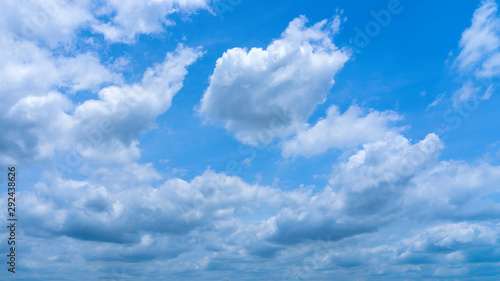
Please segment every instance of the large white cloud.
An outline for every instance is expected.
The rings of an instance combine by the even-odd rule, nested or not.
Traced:
[[[327,95],[333,84],[334,75],[341,69],[348,58],[347,54],[336,47],[332,41],[332,34],[338,30],[339,20],[319,22],[310,27],[306,27],[307,19],[303,16],[293,20],[279,38],[271,43],[266,49],[254,48],[247,50],[240,48],[229,49],[217,61],[216,67],[201,101],[199,111],[206,121],[223,123],[226,129],[242,142],[252,145],[269,142],[275,137],[283,137],[292,133],[307,120],[317,105],[324,102]]]

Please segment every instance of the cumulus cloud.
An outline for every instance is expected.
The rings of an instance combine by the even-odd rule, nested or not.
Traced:
[[[113,186],[104,186],[83,181],[66,180],[55,178],[35,185],[34,190],[25,193],[26,220],[33,221],[26,231],[34,236],[45,235],[67,236],[82,240],[103,241],[114,243],[142,242],[143,233],[177,234],[190,232],[200,228],[212,228],[214,222],[227,220],[242,212],[250,212],[252,206],[267,202],[276,202],[277,191],[271,188],[247,184],[238,178],[215,173],[209,170],[189,182],[176,178],[167,181],[156,189],[147,185],[148,179],[143,179],[140,174],[130,174],[126,169],[121,171],[115,170],[115,174],[129,178],[128,184]],[[54,220],[40,220],[50,212]],[[132,221],[141,221],[142,228],[138,228]],[[129,168],[140,170],[140,166],[135,165]],[[150,164],[145,169],[151,170]],[[135,188],[132,183],[138,184]]]
[[[223,266],[229,272],[254,269],[271,274],[280,267],[285,275],[306,278],[321,277],[316,270],[334,269],[339,276],[388,276],[385,272],[400,272],[409,266],[421,265],[429,276],[442,276],[432,267],[441,264],[440,271],[468,263],[494,260],[496,253],[484,249],[495,245],[498,238],[498,227],[480,222],[499,216],[499,204],[485,198],[498,190],[500,168],[486,163],[471,165],[463,163],[437,160],[443,145],[436,135],[430,134],[416,143],[394,132],[388,132],[382,140],[368,143],[346,160],[334,165],[329,185],[318,191],[300,188],[286,191],[279,188],[247,183],[240,178],[208,170],[192,179],[170,178],[154,187],[150,183],[162,178],[150,164],[141,165],[133,163],[116,168],[100,168],[87,180],[68,180],[47,174],[30,190],[20,192],[25,234],[37,241],[62,241],[73,246],[77,255],[66,255],[62,249],[54,260],[59,262],[78,261],[82,264],[101,263],[108,267],[118,262],[137,262],[152,274],[155,269],[146,265],[151,262],[168,265],[162,276],[203,270],[210,272]],[[30,244],[35,257],[42,250]],[[89,276],[108,273],[98,271],[85,273]],[[393,231],[401,227],[409,232]],[[416,278],[424,273],[412,272]],[[134,276],[130,271],[123,276]]]
[[[220,123],[241,142],[253,145],[267,143],[276,137],[285,137],[291,134],[307,120],[317,105],[323,103],[333,84],[334,75],[341,69],[348,58],[347,54],[336,47],[332,41],[332,35],[338,28],[339,21],[322,21],[306,28],[307,19],[302,16],[292,21],[279,39],[272,42],[266,49],[254,48],[248,50],[240,48],[229,49],[218,59],[213,75],[200,103],[199,112],[208,122]]]
[[[420,209],[418,216],[424,216],[428,218],[434,218],[456,220],[470,219],[471,220],[480,218],[485,219],[496,217],[500,212],[498,204],[494,201],[486,199],[490,194],[494,194],[499,187],[498,181],[500,180],[500,168],[489,164],[473,165],[457,161],[442,161],[437,164],[430,167],[423,173],[419,174],[412,179],[412,186],[406,191],[405,198],[408,210],[408,215],[413,216],[412,210]],[[419,207],[424,201],[427,207],[424,211]]]
[[[0,5],[0,12],[1,16],[0,23],[0,29],[3,35],[7,35],[20,40],[29,40],[38,41],[48,45],[54,47],[60,44],[68,44],[75,39],[75,31],[93,22],[95,19],[91,11],[91,1],[86,0],[82,1],[58,0],[24,0],[22,1],[3,1]]]
[[[435,164],[443,146],[438,137],[430,133],[426,138],[413,145],[409,140],[397,133],[388,133],[383,140],[363,145],[363,149],[351,156],[348,161],[334,166],[334,170],[330,179],[330,183],[337,193],[344,206],[345,212],[354,216],[368,216],[376,214],[385,214],[388,218],[398,213],[400,205],[396,203],[401,200],[412,178],[422,173],[430,166]]]
[[[348,110],[341,114],[337,106],[331,106],[327,111],[327,117],[320,120],[313,126],[301,130],[291,139],[284,142],[282,150],[285,157],[300,155],[310,156],[319,154],[333,148],[341,149],[348,147],[355,147],[363,144],[372,142],[383,138],[387,132],[398,129],[391,128],[390,123],[402,119],[397,113],[390,111],[381,112],[377,111],[372,111],[365,115],[360,107],[356,106],[351,106]]]
[[[87,0],[81,1],[59,0],[24,0],[22,1],[5,1],[0,4],[0,29],[3,34],[8,34],[18,39],[34,40],[54,47],[61,45],[71,45],[76,39],[75,34],[80,30],[88,30],[102,34],[109,42],[134,43],[138,35],[148,35],[162,33],[166,27],[176,24],[169,16],[175,13],[191,14],[201,10],[210,10],[210,4],[213,0],[199,0],[121,1],[109,0],[103,1]]]
[[[76,54],[75,56],[69,56],[55,55],[48,49],[40,47],[36,43],[25,40],[18,40],[3,34],[0,37],[0,73],[3,78],[1,82],[0,96],[4,102],[0,105],[3,110],[14,102],[27,95],[42,95],[51,90],[66,89],[73,93],[78,91],[87,90],[95,90],[105,83],[109,83],[122,84],[122,78],[120,74],[115,73],[107,67],[103,65],[97,55],[89,52]]]
[[[54,90],[44,94],[35,92],[27,95],[14,102],[2,117],[5,122],[3,126],[10,133],[2,140],[1,159],[7,162],[12,160],[21,161],[28,158],[45,159],[53,157],[57,151],[64,151],[71,149],[82,157],[113,163],[118,162],[126,163],[138,158],[140,154],[135,137],[141,132],[153,126],[155,118],[170,108],[173,96],[182,88],[187,69],[202,53],[200,49],[189,48],[179,45],[176,51],[166,55],[165,61],[146,70],[141,81],[137,83],[105,87],[99,91],[99,99],[89,99],[78,105],[74,105],[65,95]],[[66,71],[66,75],[76,75],[71,81],[74,88],[78,89],[95,84],[95,80],[100,78],[93,74],[81,75],[76,71]],[[84,68],[80,71],[87,73],[90,69],[84,67],[96,62],[90,57],[67,58],[68,63],[78,67],[78,62],[83,61]],[[46,84],[32,86],[34,92],[36,88],[43,90],[52,86],[49,82],[39,81]],[[58,81],[57,73],[62,72],[67,66],[59,68],[54,66],[54,84]],[[33,76],[41,75],[42,69],[35,69]],[[28,75],[24,79],[28,79],[32,76]]]
[[[452,223],[429,227],[413,237],[402,240],[400,246],[398,259],[411,263],[428,263],[432,262],[439,263],[459,263],[468,262],[472,263],[481,262],[496,261],[500,255],[500,251],[495,249],[495,245],[500,237],[499,232],[498,225],[461,222],[462,223]]]
[[[126,1],[108,0],[101,8],[97,15],[110,17],[109,22],[98,22],[92,25],[94,30],[103,34],[109,40],[115,42],[134,42],[137,35],[146,34],[161,33],[166,27],[176,24],[167,16],[179,12],[189,14],[201,9],[209,10],[209,6],[210,0],[173,0],[151,1],[136,1],[130,0]]]
[[[167,54],[163,62],[146,70],[141,81],[135,84],[119,86],[110,86],[102,89],[99,93],[99,99],[94,100],[90,99],[75,108],[73,117],[78,124],[71,135],[75,137],[75,144],[79,138],[87,141],[83,144],[80,150],[81,155],[92,154],[95,148],[109,140],[115,140],[127,145],[133,142],[135,137],[142,131],[151,128],[155,119],[169,109],[173,98],[183,86],[183,81],[187,73],[187,67],[192,64],[203,54],[199,48],[194,49],[180,45],[175,51]]]

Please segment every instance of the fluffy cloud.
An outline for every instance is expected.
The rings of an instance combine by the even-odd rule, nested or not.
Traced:
[[[124,1],[112,0],[108,0],[101,8],[97,14],[100,16],[105,16],[109,17],[109,22],[98,22],[92,25],[94,30],[103,34],[109,40],[115,42],[134,42],[136,35],[159,33],[163,31],[166,26],[175,25],[173,21],[166,17],[176,12],[188,13],[192,13],[200,9],[209,9],[209,4],[212,0],[184,0],[136,1],[130,0]]]
[[[25,0],[21,1],[3,1],[0,5],[0,12],[1,16],[0,23],[0,29],[3,35],[7,35],[16,39],[33,40],[47,44],[53,47],[61,44],[67,44],[75,39],[75,31],[93,22],[95,19],[91,11],[91,1],[86,0],[82,1],[58,0]]]
[[[342,114],[341,114],[337,106],[333,106],[328,109],[326,118],[319,120],[314,126],[300,130],[291,140],[284,142],[282,150],[285,157],[300,155],[310,156],[322,153],[331,148],[340,148],[352,147],[382,139],[387,132],[394,130],[389,125],[390,122],[396,121],[402,119],[394,112],[388,111],[384,112],[374,111],[364,115],[362,109],[357,106],[352,106]]]
[[[82,155],[92,154],[95,147],[114,139],[127,145],[133,142],[138,133],[151,127],[156,118],[170,108],[172,99],[182,87],[184,78],[187,74],[187,67],[195,62],[202,54],[202,50],[185,47],[180,44],[174,52],[167,54],[164,62],[146,70],[141,81],[132,85],[114,86],[107,87],[99,91],[99,100],[87,100],[76,108],[73,116],[78,125],[70,135],[75,137],[75,143],[80,139],[84,139],[88,142],[80,148]]]
[[[428,168],[425,173],[422,173],[413,178],[411,187],[406,192],[405,197],[406,205],[408,209],[408,216],[414,216],[413,210],[418,210],[419,217],[459,220],[487,219],[497,217],[500,213],[500,209],[498,205],[495,201],[487,199],[489,195],[493,194],[498,190],[500,177],[500,167],[491,165],[486,163],[479,165],[471,165],[457,161],[442,161]],[[420,206],[423,202],[428,207],[423,210]]]
[[[472,24],[468,29],[463,32],[460,43],[461,51],[457,59],[457,63],[462,70],[468,70],[482,62],[482,68],[476,72],[481,76],[491,76],[498,73],[498,59],[500,43],[500,38],[499,34],[500,26],[500,20],[497,16],[497,12],[498,8],[496,2],[492,0],[484,0],[479,8],[475,12],[472,20]]]
[[[58,179],[49,179],[36,185],[33,191],[23,193],[26,214],[25,219],[32,222],[26,230],[30,235],[38,236],[51,235],[62,235],[82,240],[101,241],[116,243],[129,243],[142,241],[144,233],[176,234],[189,233],[196,230],[217,227],[213,223],[217,221],[225,221],[238,214],[251,212],[251,207],[255,205],[277,202],[277,191],[271,188],[247,184],[237,177],[231,177],[208,171],[189,182],[176,178],[167,181],[156,189],[145,185],[150,179],[141,178],[141,173],[130,174],[132,169],[141,170],[141,166],[134,165],[122,171],[114,171],[115,175],[127,177],[127,182],[114,186],[104,186],[88,182]],[[141,221],[142,227],[138,228],[130,221]],[[45,220],[39,219],[50,213],[53,219]],[[149,164],[145,169],[154,171]]]
[[[476,99],[477,95],[480,90],[480,88],[476,86],[470,81],[469,81],[462,85],[462,87],[455,92],[454,93],[452,97],[453,105],[456,106],[462,103],[471,99]]]
[[[410,263],[447,263],[456,264],[466,262],[472,263],[485,262],[496,262],[500,256],[500,252],[497,248],[496,244],[500,236],[498,225],[470,223],[462,222],[463,223],[446,224],[430,227],[413,237],[402,240],[400,244],[398,259]]]
[[[398,183],[405,182],[408,178],[412,177],[437,159],[443,146],[438,136],[434,134],[427,135],[426,138],[415,144],[411,144],[409,140],[401,135],[394,133],[387,133],[384,139],[363,145],[363,149],[352,155],[346,163],[342,163],[336,166],[332,177],[329,183],[357,192],[362,192],[381,185],[383,183]]]
[[[3,78],[1,82],[0,96],[4,102],[0,106],[3,110],[14,102],[25,96],[32,95],[42,95],[51,90],[63,89],[67,89],[72,93],[83,90],[97,90],[102,84],[109,83],[121,84],[122,80],[121,75],[115,73],[101,63],[96,54],[90,53],[81,53],[74,56],[64,56],[52,54],[50,50],[40,47],[33,42],[24,40],[18,40],[5,35],[0,35],[0,73]]]
[[[343,213],[353,217],[360,221],[366,220],[365,225],[374,224],[375,229],[400,215],[403,210],[401,206],[406,190],[412,186],[412,179],[418,175],[425,173],[429,166],[435,165],[443,145],[437,136],[431,133],[426,138],[413,145],[409,140],[402,136],[395,133],[388,133],[383,140],[363,145],[363,149],[351,156],[346,163],[335,164],[330,180],[331,187],[336,191],[338,201],[341,202]]]
[[[60,45],[71,45],[76,39],[75,34],[80,30],[90,30],[97,33],[101,33],[108,41],[113,42],[133,43],[138,35],[149,35],[163,32],[167,26],[175,25],[175,22],[167,17],[175,13],[192,14],[199,10],[210,10],[211,0],[197,0],[123,1],[109,0],[103,1],[87,0],[81,1],[59,0],[25,0],[21,1],[5,1],[0,4],[0,29],[3,34],[8,34],[18,39],[24,39],[38,41],[53,47]]]
[[[495,89],[494,82],[500,73],[500,19],[498,16],[498,4],[493,0],[483,0],[480,6],[474,13],[471,26],[462,33],[462,37],[460,41],[460,52],[455,62],[462,74],[466,79],[461,88],[453,93],[452,100],[454,106],[471,99],[479,99],[488,100]],[[479,98],[481,91],[485,93]]]
[[[331,22],[325,20],[315,24],[311,27],[305,27],[307,19],[302,16],[292,21],[279,39],[272,42],[266,49],[254,48],[247,50],[239,48],[228,49],[218,60],[209,84],[200,103],[199,112],[208,122],[219,122],[241,142],[248,144],[268,143],[275,137],[284,137],[292,133],[306,121],[317,105],[324,101],[333,84],[333,77],[343,66],[349,57],[334,45],[331,38],[334,32],[338,30],[339,20]]]
[[[167,54],[164,62],[146,70],[141,81],[136,84],[106,87],[99,91],[99,99],[90,99],[76,106],[63,94],[53,91],[43,94],[37,93],[23,97],[10,106],[2,118],[9,134],[3,139],[0,154],[4,163],[17,159],[15,162],[30,158],[45,159],[55,156],[55,152],[71,149],[81,157],[102,161],[127,163],[139,157],[139,152],[135,138],[141,131],[151,128],[156,117],[170,108],[172,98],[182,88],[187,69],[203,53],[199,50],[179,45],[176,51]],[[74,88],[80,89],[84,86],[93,85],[98,77],[92,73],[71,78]],[[88,60],[77,57],[65,59],[74,66],[82,60],[88,65]],[[35,85],[34,88],[51,87],[50,83],[39,81],[48,85]],[[54,73],[65,70],[66,66],[60,68],[54,66]],[[67,75],[78,75],[79,71],[67,71]],[[33,75],[40,75],[39,71],[36,67]],[[59,81],[56,74],[53,83]],[[30,75],[25,77],[21,79],[29,79]],[[80,70],[87,73],[88,69]],[[90,59],[91,66],[94,60]]]

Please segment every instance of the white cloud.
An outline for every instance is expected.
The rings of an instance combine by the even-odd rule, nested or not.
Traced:
[[[437,95],[434,101],[427,106],[426,111],[429,111],[431,108],[435,107],[443,101],[446,94],[446,92],[444,92],[442,93]]]
[[[497,16],[498,7],[494,0],[484,0],[474,14],[471,27],[464,31],[460,43],[461,51],[457,59],[460,69],[465,70],[463,71],[469,70],[480,63],[483,63],[483,69],[477,72],[482,76],[491,75],[495,73],[491,70],[497,67],[496,63],[498,60],[497,56],[499,55],[500,40],[499,32],[500,28],[500,20]]]
[[[485,83],[482,85],[477,84],[469,80],[462,85],[459,89],[454,92],[451,98],[454,106],[456,106],[465,102],[469,101],[486,100],[490,99],[492,95],[495,90],[495,85],[490,79],[489,83]]]
[[[426,242],[416,243],[420,245],[429,243],[438,247],[444,247],[448,248],[452,247],[456,244],[465,244],[476,243],[480,245],[490,245],[495,243],[499,237],[498,229],[486,227],[478,224],[461,223],[451,224],[434,227],[430,227],[426,232]]]
[[[23,159],[41,160],[53,157],[56,148],[65,144],[66,138],[66,132],[74,125],[74,121],[70,118],[66,112],[72,110],[73,106],[72,102],[65,96],[58,92],[50,92],[44,96],[29,96],[21,99],[13,106],[2,119],[5,123],[7,134],[2,141],[5,146],[0,152],[1,154],[8,155],[19,161]]]
[[[334,45],[331,38],[339,21],[330,22],[325,20],[315,24],[311,27],[305,27],[307,19],[302,16],[292,21],[279,39],[275,40],[265,49],[253,48],[248,51],[240,48],[229,49],[217,60],[217,64],[200,104],[199,111],[206,121],[223,123],[228,131],[234,134],[239,141],[252,145],[268,143],[274,138],[288,136],[305,123],[317,105],[323,103],[333,84],[333,77],[343,66],[349,57]]]
[[[390,131],[397,130],[390,127],[388,123],[402,119],[394,112],[388,111],[382,112],[376,111],[372,111],[365,115],[362,109],[357,106],[351,106],[348,110],[341,114],[337,106],[331,106],[327,111],[327,115],[325,119],[319,120],[314,126],[300,130],[292,139],[283,143],[283,155],[286,157],[300,155],[310,156],[322,153],[331,148],[339,148],[354,147],[381,139]]]
[[[462,87],[453,93],[452,99],[453,103],[455,106],[462,103],[463,102],[470,99],[475,99],[477,98],[477,94],[480,90],[480,88],[476,87],[473,82],[469,81],[465,83],[464,83]]]
[[[377,187],[384,183],[399,183],[408,179],[427,167],[436,160],[444,146],[438,136],[434,134],[429,134],[422,140],[415,144],[411,144],[409,140],[402,136],[396,133],[390,132],[385,135],[384,139],[372,143],[364,144],[363,149],[351,156],[347,162],[337,165],[330,181],[331,184],[353,192],[362,192],[369,189]]]
[[[168,16],[174,13],[192,13],[198,10],[203,9],[208,10],[211,0],[158,0],[139,1],[129,0],[125,1],[113,0],[108,0],[96,15],[110,17],[109,22],[98,22],[93,24],[93,29],[98,32],[102,33],[107,39],[113,42],[134,42],[137,35],[160,33],[167,27],[175,24]]]
[[[0,74],[3,78],[1,82],[0,96],[3,102],[0,107],[4,109],[10,106],[16,101],[23,97],[31,95],[36,96],[43,95],[52,90],[56,90],[60,88],[66,88],[73,93],[82,90],[97,90],[102,84],[109,83],[121,84],[122,80],[121,75],[115,73],[101,63],[96,54],[90,53],[80,53],[73,56],[57,56],[53,54],[47,49],[40,47],[33,42],[24,40],[18,40],[4,35],[0,35]]]
[[[141,81],[132,85],[110,86],[103,89],[99,92],[99,100],[87,100],[75,109],[74,117],[79,123],[78,131],[90,132],[101,127],[101,122],[106,122],[114,128],[113,133],[108,135],[116,138],[124,143],[130,143],[138,133],[152,126],[155,118],[169,109],[173,98],[182,87],[184,78],[187,74],[187,67],[195,62],[202,54],[201,49],[195,49],[179,45],[175,51],[167,54],[164,62],[146,70]],[[73,132],[76,137],[85,137]]]
[[[491,77],[498,76],[500,73],[500,53],[496,53],[490,57],[486,60],[484,62],[481,69],[477,71],[477,75],[480,77]]]
[[[18,70],[27,74],[24,79],[28,80],[33,77],[44,76],[40,60],[53,68],[48,72],[54,80],[48,81],[41,79],[38,85],[26,85],[33,93],[19,90],[21,97],[17,102],[15,96],[10,99],[11,106],[7,101],[7,114],[3,116],[5,130],[9,131],[0,146],[1,160],[8,161],[13,158],[19,161],[31,158],[42,160],[53,157],[57,151],[64,151],[71,149],[85,158],[112,163],[116,162],[127,163],[139,158],[140,152],[137,147],[138,143],[135,139],[139,133],[152,127],[157,116],[167,111],[170,107],[173,96],[182,88],[184,78],[187,73],[187,67],[196,61],[202,54],[201,49],[193,49],[179,45],[176,51],[167,54],[164,62],[148,69],[139,83],[128,85],[108,86],[99,91],[99,99],[89,99],[76,106],[63,94],[53,91],[48,91],[54,84],[62,80],[58,75],[63,73],[72,79],[67,79],[72,89],[78,90],[96,85],[102,78],[101,67],[91,55],[84,55],[73,58],[62,58],[63,66],[53,64],[42,50],[33,67],[28,64],[22,66],[22,62],[7,63],[7,71],[12,71],[12,67],[26,67],[28,71]],[[23,86],[19,81],[19,87]],[[7,95],[6,91],[1,93]]]
[[[14,38],[39,41],[52,47],[63,45],[71,45],[77,39],[75,35],[78,30],[89,30],[103,34],[106,39],[112,42],[134,43],[138,35],[148,35],[162,33],[167,26],[175,25],[174,21],[168,18],[174,13],[191,14],[199,10],[210,10],[211,0],[172,0],[124,1],[108,0],[104,1],[86,0],[81,1],[59,0],[24,0],[20,1],[3,1],[0,5],[0,31],[4,34],[8,34]]]
[[[67,44],[75,39],[75,31],[95,20],[91,12],[91,1],[86,0],[82,1],[56,0],[23,0],[21,1],[3,1],[0,4],[0,29],[3,35],[7,35],[14,38],[19,39],[36,40],[47,44],[54,47],[62,43]]]
[[[497,203],[485,199],[488,195],[496,192],[500,178],[500,168],[489,164],[473,165],[456,161],[442,161],[428,168],[425,173],[419,174],[412,179],[412,183],[406,192],[405,197],[406,205],[408,209],[408,216],[414,216],[413,211],[418,210],[418,217],[437,218],[443,218],[456,220],[461,219],[480,219],[498,216],[500,213],[500,207]],[[420,207],[423,202],[426,206],[425,210]]]
[[[480,6],[475,11],[471,22],[471,26],[463,32],[459,43],[460,49],[460,53],[456,58],[454,64],[459,69],[464,80],[463,85],[453,93],[451,100],[455,106],[469,99],[477,99],[488,100],[491,96],[495,89],[494,85],[494,81],[500,73],[500,19],[498,16],[498,6],[495,0],[482,0]],[[477,95],[481,92],[483,92],[482,98]]]
[[[111,72],[111,70],[102,65],[97,55],[90,53],[86,53],[82,54],[79,54],[74,57],[63,57],[57,59],[56,64],[58,66],[58,70],[62,75],[63,82],[59,85],[63,87],[68,87],[74,92],[89,89],[94,91],[98,90],[100,85],[107,82],[113,82],[116,84],[121,84],[122,80],[121,76],[115,73]]]
[[[436,264],[443,263],[459,264],[465,262],[475,263],[476,262],[494,262],[500,255],[499,251],[493,250],[500,236],[498,225],[487,223],[477,223],[461,222],[459,223],[453,223],[443,224],[426,228],[416,235],[410,238],[403,239],[399,244],[398,255],[397,259],[404,262],[413,263],[427,263],[431,262]],[[441,275],[437,271],[435,275]],[[463,273],[467,273],[466,269]]]

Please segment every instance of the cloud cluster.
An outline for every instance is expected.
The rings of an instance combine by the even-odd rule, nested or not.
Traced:
[[[172,98],[182,87],[187,67],[196,61],[202,54],[201,50],[180,45],[175,51],[168,53],[164,61],[146,70],[140,82],[125,84],[122,75],[116,72],[111,63],[104,64],[98,50],[92,42],[75,36],[80,32],[102,32],[109,43],[120,42],[132,43],[139,34],[161,33],[169,21],[166,17],[174,13],[192,13],[200,9],[208,9],[208,2],[203,0],[127,2],[105,1],[28,0],[1,3],[0,38],[0,73],[2,77],[0,95],[2,99],[0,121],[0,130],[7,132],[0,142],[0,163],[19,163],[29,159],[36,161],[54,158],[59,153],[63,153],[62,166],[72,168],[79,166],[83,158],[112,163],[129,163],[139,158],[140,154],[136,138],[138,134],[152,127],[156,118],[170,108]],[[84,92],[98,93],[98,97],[74,104],[72,99]],[[82,44],[95,51],[76,51],[78,44]]]
[[[104,1],[88,0],[81,1],[61,0],[24,0],[22,1],[6,1],[0,4],[0,13],[2,17],[0,21],[0,29],[3,34],[9,34],[19,39],[34,40],[53,47],[63,44],[72,44],[79,30],[88,30],[102,35],[110,42],[134,43],[139,35],[149,35],[162,33],[166,27],[175,25],[174,21],[168,18],[173,14],[178,13],[188,15],[200,10],[210,10],[211,0],[196,0],[122,1],[108,0]]]
[[[65,257],[62,249],[60,261],[79,260],[84,263],[103,262],[110,267],[114,262],[150,263],[178,265],[163,272],[163,277],[178,273],[193,274],[193,270],[216,270],[222,267],[228,272],[254,269],[271,274],[280,266],[286,274],[305,278],[320,277],[317,270],[335,268],[340,277],[344,274],[387,276],[415,265],[421,266],[432,275],[439,276],[446,273],[433,272],[435,266],[442,270],[479,262],[491,263],[499,255],[494,248],[498,240],[498,226],[485,222],[499,215],[499,203],[483,199],[497,191],[500,178],[500,167],[487,164],[469,165],[462,163],[436,160],[443,146],[437,135],[432,134],[415,143],[391,131],[383,140],[369,143],[345,161],[333,166],[330,185],[315,193],[308,189],[282,190],[278,188],[246,183],[240,178],[208,170],[189,181],[172,177],[156,187],[149,185],[152,179],[144,176],[155,170],[151,167],[131,166],[125,169],[109,170],[92,179],[81,181],[56,178],[48,174],[30,191],[22,191],[25,228],[25,234],[38,240],[65,241],[78,248],[77,256]],[[393,231],[413,222],[416,226],[409,228],[410,233]],[[110,184],[122,178],[119,184]]]
[[[2,141],[0,156],[2,163],[12,163],[31,158],[37,160],[53,158],[57,151],[73,150],[83,158],[94,159],[110,163],[119,162],[127,163],[139,158],[136,138],[140,132],[152,127],[156,118],[170,108],[173,96],[182,88],[184,78],[187,73],[187,67],[196,61],[202,54],[201,50],[179,45],[175,51],[167,54],[164,62],[146,70],[141,81],[137,83],[105,87],[98,92],[98,99],[89,99],[80,104],[76,105],[65,95],[58,91],[48,89],[60,80],[59,74],[71,75],[73,87],[80,88],[84,85],[93,85],[92,81],[97,77],[102,78],[97,71],[92,75],[92,70],[108,72],[97,63],[93,65],[93,57],[77,58],[63,58],[74,67],[81,61],[85,67],[90,65],[91,69],[82,68],[81,72],[90,73],[78,76],[78,71],[63,71],[70,66],[64,64],[60,67],[54,66],[53,81],[44,80],[33,86],[33,93],[24,91],[31,90],[29,85],[19,85],[28,89],[19,89],[20,93],[16,100],[14,95],[10,106],[6,103],[5,114],[1,117],[9,134]],[[33,75],[39,75],[43,67],[39,60],[23,65],[29,68],[25,78],[21,75],[17,78],[28,79]],[[15,67],[17,62],[5,63],[6,72]],[[34,65],[33,69],[29,67],[30,63]],[[48,58],[46,63],[51,64]],[[6,95],[6,91],[1,92]]]
[[[132,42],[136,40],[137,35],[161,33],[166,27],[176,24],[168,16],[175,13],[182,13],[189,14],[201,9],[208,10],[211,0],[183,0],[137,1],[129,0],[125,1],[109,0],[102,5],[98,11],[97,16],[109,18],[107,22],[102,21],[98,21],[92,24],[94,30],[103,34],[106,39],[115,42]]]
[[[285,137],[291,134],[305,123],[318,104],[323,103],[334,82],[334,75],[341,69],[348,58],[346,52],[338,49],[332,42],[333,33],[338,30],[339,21],[322,21],[306,28],[307,19],[303,16],[293,20],[279,38],[271,43],[266,49],[254,48],[247,50],[240,48],[229,49],[218,60],[209,85],[204,94],[199,107],[199,112],[207,121],[220,123],[241,142],[252,145],[268,143],[277,137]]]

